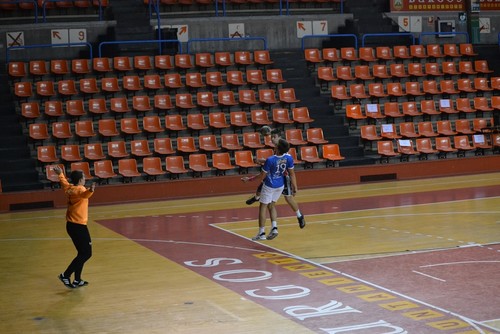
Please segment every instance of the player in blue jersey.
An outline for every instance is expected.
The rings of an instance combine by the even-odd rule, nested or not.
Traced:
[[[277,217],[277,213],[275,205],[282,193],[285,186],[285,174],[288,173],[293,191],[297,192],[297,186],[294,168],[293,157],[287,153],[289,149],[289,143],[283,139],[279,139],[275,148],[275,154],[267,158],[263,166],[260,174],[254,176],[241,178],[243,182],[252,181],[256,179],[263,184],[259,200],[260,204],[259,209],[259,233],[251,240],[272,240],[278,236]],[[265,231],[266,211],[268,211],[271,219],[271,232],[266,236]]]
[[[304,215],[301,212],[299,206],[294,197],[295,193],[291,186],[290,178],[286,172],[285,175],[285,186],[282,194],[285,198],[286,201],[295,213],[297,217],[298,222],[300,229],[304,228],[306,224]],[[264,136],[270,136],[272,143],[276,146],[280,138],[282,138],[280,129],[272,129],[268,126],[264,126],[260,129],[260,133]],[[246,201],[246,205],[250,205],[260,200],[260,194],[263,184],[261,183],[258,187],[255,194]],[[264,164],[265,160],[260,160],[256,163]]]

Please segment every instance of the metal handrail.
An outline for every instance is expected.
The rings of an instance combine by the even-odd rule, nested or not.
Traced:
[[[358,47],[358,37],[354,34],[328,34],[326,35],[307,35],[303,36],[301,43],[301,47],[303,51],[305,48],[305,41],[306,39],[317,38],[321,38],[340,37],[353,37],[356,50]]]
[[[196,39],[192,39],[188,40],[187,44],[187,48],[186,52],[190,54],[190,45],[195,42],[204,42],[223,41],[228,41],[232,42],[237,41],[244,41],[259,40],[263,42],[263,49],[267,51],[267,40],[263,37],[242,37],[240,38],[210,38]]]
[[[89,55],[91,60],[93,57],[92,45],[88,42],[83,42],[73,43],[67,42],[69,43],[55,44],[39,44],[24,46],[13,46],[6,48],[6,62],[8,63],[10,60],[10,51],[13,50],[41,48],[63,47],[64,46],[68,47],[79,46],[87,46],[89,49]]]

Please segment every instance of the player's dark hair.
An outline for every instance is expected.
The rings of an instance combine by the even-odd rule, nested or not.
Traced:
[[[288,152],[290,148],[290,144],[285,140],[286,139],[280,138],[277,145],[277,150],[280,155],[284,154]]]
[[[74,185],[78,185],[78,184],[83,177],[84,175],[82,171],[78,170],[75,170],[71,172],[69,177],[72,184]]]

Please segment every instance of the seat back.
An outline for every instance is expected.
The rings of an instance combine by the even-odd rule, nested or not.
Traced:
[[[144,139],[139,139],[141,140],[132,140],[130,143],[131,150],[131,154],[135,156],[145,156],[153,154],[150,150],[148,141]]]
[[[369,62],[374,61],[378,60],[377,59],[375,55],[375,50],[371,47],[360,47],[358,51],[359,57],[361,60]]]
[[[61,159],[65,161],[81,161],[82,159],[81,155],[80,154],[80,150],[78,145],[63,145],[60,147],[61,153]]]
[[[143,71],[147,71],[152,69],[153,68],[150,57],[145,55],[138,55],[133,58],[134,69]]]
[[[377,151],[379,155],[394,155],[395,151],[394,150],[394,146],[392,141],[378,141],[377,144]]]
[[[29,125],[29,135],[31,139],[38,140],[42,140],[49,139],[50,137],[48,132],[48,128],[47,123],[33,123]]]
[[[162,155],[174,154],[175,150],[173,148],[171,139],[167,137],[168,138],[155,138],[153,144],[154,144],[154,148],[153,148],[155,153]]]
[[[251,111],[251,120],[253,124],[258,125],[268,125],[273,123],[269,120],[269,119],[267,110],[258,109],[254,109],[252,110]]]
[[[174,62],[175,66],[181,69],[190,69],[194,67],[191,59],[191,55],[189,54],[175,54],[174,58]]]
[[[84,145],[84,155],[85,159],[90,160],[101,160],[105,158],[102,145],[99,141],[98,143],[89,143]]]
[[[125,141],[121,140],[117,141],[108,142],[108,156],[115,158],[119,158],[126,157],[129,155],[126,148]]]
[[[304,55],[306,62],[311,63],[318,63],[323,62],[319,49],[315,48],[309,48],[304,50]]]
[[[54,82],[52,81],[46,80],[48,81],[40,81],[36,82],[36,90],[37,94],[44,97],[48,97],[56,95],[56,93],[54,89]]]
[[[79,82],[79,87],[80,91],[87,94],[91,94],[98,93],[99,91],[96,78],[81,78]]]
[[[249,167],[256,166],[258,165],[254,162],[254,158],[251,150],[240,150],[234,152],[235,162],[236,165],[242,167]]]
[[[102,179],[107,179],[116,176],[116,174],[114,171],[113,162],[110,160],[103,160],[99,161],[95,161],[94,164],[94,174],[98,177]]]
[[[68,139],[72,137],[72,133],[70,123],[66,121],[62,121],[64,122],[56,122],[52,123],[52,136],[59,139]]]
[[[118,78],[114,77],[105,77],[101,79],[101,87],[102,91],[106,92],[111,93],[119,92],[121,89],[119,86],[118,82]]]
[[[182,173],[186,173],[189,171],[185,169],[185,164],[183,156],[169,156],[165,158],[166,166],[166,170],[171,173],[178,174]]]
[[[271,83],[275,84],[279,84],[287,82],[286,81],[283,77],[281,69],[266,69],[266,80]]]
[[[195,56],[195,65],[201,68],[209,68],[214,66],[214,62],[213,62],[211,53],[205,52],[207,53],[196,53]]]
[[[240,144],[239,137],[238,135],[233,133],[234,134],[222,134],[221,137],[221,147],[230,150],[235,150],[242,149],[242,147]]]
[[[170,55],[155,55],[154,60],[154,65],[155,69],[162,71],[169,70],[173,69],[172,61]]]
[[[116,71],[123,72],[132,71],[132,67],[129,56],[115,56],[113,59],[113,69]]]
[[[220,148],[217,143],[217,140],[215,135],[200,135],[198,139],[199,147],[200,150],[207,151],[213,151],[220,150]]]
[[[86,161],[81,161],[77,162],[72,162],[70,165],[70,170],[73,171],[82,171],[84,175],[87,180],[91,180],[93,177],[90,171],[90,167],[88,162]]]
[[[50,72],[55,75],[64,75],[69,73],[69,69],[67,60],[59,59],[52,59],[50,62]]]
[[[92,59],[92,67],[95,72],[108,72],[112,71],[112,69],[110,65],[110,59],[107,57],[96,57]]]
[[[198,150],[195,146],[195,142],[193,137],[178,137],[177,140],[177,150],[182,152],[186,152],[189,153],[198,151]]]
[[[98,121],[98,132],[103,136],[107,137],[118,136],[119,134],[117,128],[116,123],[114,119],[102,119]]]
[[[185,80],[186,86],[193,88],[200,88],[205,86],[205,85],[202,78],[201,73],[197,72],[188,72],[187,74],[186,72]]]

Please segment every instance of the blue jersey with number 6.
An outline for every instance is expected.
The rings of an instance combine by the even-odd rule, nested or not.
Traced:
[[[288,169],[293,169],[294,167],[293,157],[287,153],[285,155],[279,156],[274,155],[267,158],[265,163],[262,169],[267,173],[267,174],[264,180],[264,184],[272,188],[278,188],[284,186],[284,176]]]

